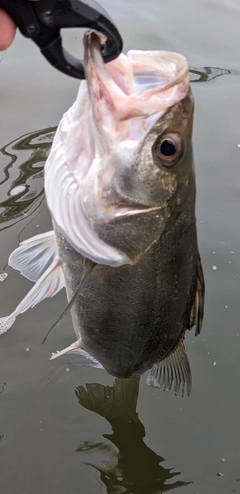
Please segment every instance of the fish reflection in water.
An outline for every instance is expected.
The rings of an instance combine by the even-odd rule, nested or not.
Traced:
[[[86,389],[82,385],[76,388],[75,393],[81,406],[105,418],[111,426],[113,434],[103,434],[104,438],[108,440],[118,449],[118,454],[111,444],[107,445],[103,442],[97,443],[86,442],[77,448],[78,452],[86,455],[95,452],[106,453],[110,458],[108,467],[105,460],[103,467],[89,462],[84,462],[99,471],[101,481],[105,484],[108,494],[159,494],[188,485],[190,483],[176,480],[170,484],[166,482],[181,474],[162,466],[164,459],[149,448],[144,442],[145,428],[139,418],[136,410],[139,391],[139,377],[135,376],[124,380],[116,378],[112,387],[94,383],[86,384]]]

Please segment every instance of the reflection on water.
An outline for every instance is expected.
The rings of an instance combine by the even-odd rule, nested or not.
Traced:
[[[86,384],[86,390],[82,385],[76,388],[75,393],[81,406],[105,418],[111,426],[113,434],[103,434],[104,438],[109,440],[112,444],[103,442],[97,443],[86,442],[78,447],[77,451],[85,455],[97,452],[106,455],[108,460],[104,457],[104,467],[90,462],[84,462],[99,471],[101,480],[106,486],[108,494],[118,494],[122,493],[131,494],[160,494],[190,484],[179,480],[170,483],[168,481],[181,474],[161,465],[165,460],[148,447],[144,441],[145,429],[136,411],[139,389],[139,378],[135,376],[126,380],[115,379],[112,387],[94,383]]]
[[[25,135],[12,142],[0,149],[0,162],[7,162],[6,166],[1,166],[0,177],[0,195],[1,199],[0,206],[0,222],[1,226],[0,230],[4,230],[12,225],[14,220],[20,220],[27,216],[29,216],[38,208],[42,201],[44,196],[43,176],[44,166],[53,138],[56,127],[50,127],[45,129]]]
[[[224,75],[240,75],[240,71],[214,67],[190,67],[189,74],[190,72],[190,81],[191,83],[196,82],[207,82]]]

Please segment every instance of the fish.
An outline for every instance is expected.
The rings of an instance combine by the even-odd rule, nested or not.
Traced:
[[[188,63],[184,56],[174,52],[133,50],[104,65],[101,52],[101,39],[97,33],[88,31],[84,38],[84,57],[86,80],[81,83],[76,101],[63,116],[55,135],[50,153],[45,165],[45,194],[53,225],[53,230],[23,241],[9,257],[9,265],[35,284],[11,315],[0,319],[0,333],[4,333],[11,327],[17,316],[47,297],[52,297],[65,287],[68,300],[71,306],[71,316],[77,340],[66,348],[52,355],[51,359],[70,353],[82,354],[117,378],[128,378],[135,375],[141,375],[150,369],[146,384],[166,390],[174,389],[176,395],[180,389],[190,394],[192,379],[185,343],[185,333],[193,327],[197,336],[201,331],[204,307],[204,278],[198,248],[195,209],[196,191],[192,144],[194,104],[188,77]]]

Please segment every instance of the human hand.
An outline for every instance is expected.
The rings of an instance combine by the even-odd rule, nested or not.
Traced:
[[[4,10],[0,9],[0,51],[4,50],[10,46],[14,39],[16,32],[16,26],[14,22],[11,18]],[[30,0],[33,1],[40,1],[38,0]]]

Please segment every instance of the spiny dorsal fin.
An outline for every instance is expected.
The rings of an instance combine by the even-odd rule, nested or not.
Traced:
[[[196,337],[201,332],[204,312],[204,304],[205,288],[204,277],[201,262],[200,256],[198,255],[197,267],[196,274],[197,279],[196,284],[196,289],[195,296],[193,299],[193,304],[190,313],[190,318],[189,322],[190,330],[194,325],[196,328],[195,333]]]
[[[184,394],[185,385],[186,385],[188,397],[190,395],[191,389],[191,382],[192,380],[190,367],[184,344],[184,339],[182,336],[175,346],[167,356],[162,360],[154,364],[151,369],[150,373],[147,379],[146,383],[154,387],[160,388],[164,385],[164,391],[170,391],[174,382],[174,390],[175,394],[178,394],[182,383],[182,397]]]

